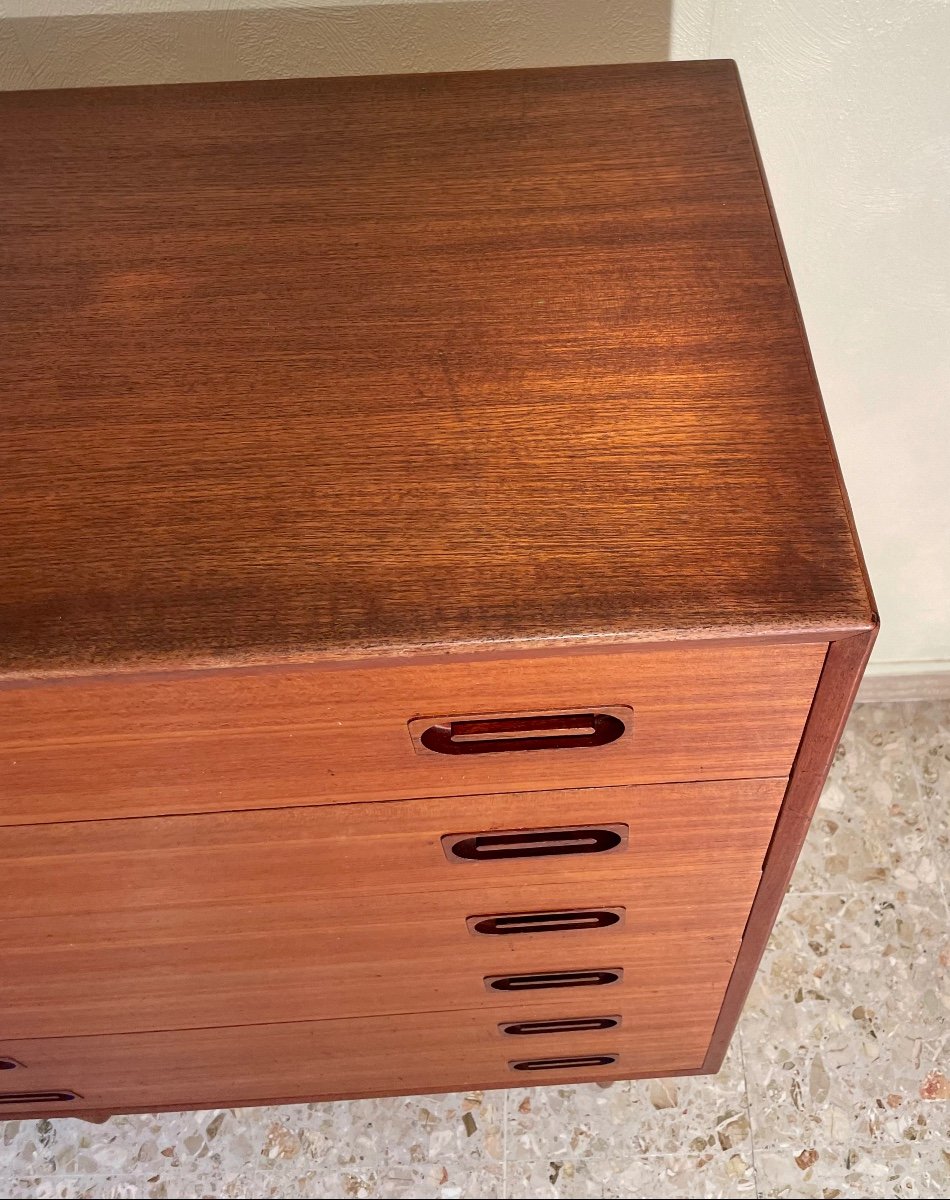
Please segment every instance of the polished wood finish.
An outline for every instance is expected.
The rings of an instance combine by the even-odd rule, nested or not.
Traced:
[[[183,941],[187,925],[177,931],[178,941],[162,954],[146,933],[141,948],[126,944],[107,952],[96,947],[86,958],[64,949],[57,964],[49,952],[35,963],[25,954],[14,955],[8,972],[35,969],[35,977],[7,984],[5,1030],[13,1037],[50,1037],[218,1025],[229,1020],[241,1024],[374,1016],[390,1013],[478,1010],[486,1027],[495,1023],[500,1006],[523,1001],[525,1015],[559,1010],[563,995],[627,994],[637,1002],[665,1008],[686,991],[708,1015],[711,1033],[736,959],[741,932],[717,933],[693,926],[685,931],[623,929],[504,939],[473,939],[466,932],[464,918],[457,911],[439,921],[414,923],[404,904],[391,911],[384,896],[375,927],[340,925],[333,936],[303,938],[297,928],[268,938],[244,936],[236,948],[197,936],[191,949]],[[607,988],[594,986],[503,991],[484,986],[486,978],[609,970],[625,963],[622,982]],[[293,951],[327,953],[324,959],[293,963]],[[114,964],[117,978],[110,980],[103,970]],[[552,897],[537,891],[537,902]],[[751,886],[746,911],[756,888]]]
[[[530,645],[867,627],[871,611],[733,64],[705,62],[458,74],[13,93],[0,96],[5,189],[0,311],[5,349],[3,486],[6,542],[0,587],[2,666],[9,674],[279,660],[435,647]]]
[[[864,559],[861,554],[853,516],[823,403],[821,413],[840,488],[843,511],[850,527],[868,601],[870,620],[861,632],[832,639],[771,844],[736,964],[703,1066],[704,1072],[714,1073],[719,1070],[779,912],[846,723],[879,631],[879,618]],[[754,133],[752,137],[795,310],[816,392],[818,381],[786,253]]]
[[[716,1071],[770,932],[878,622],[735,65],[708,62],[0,95],[0,133],[5,182],[0,305],[6,372],[0,391],[0,961],[0,1113],[15,1117],[320,1099]],[[451,848],[491,832],[549,834],[599,827],[609,852],[471,860]],[[607,1016],[605,1027],[505,1037],[502,1028]],[[538,914],[601,913],[573,921]]]
[[[233,903],[241,897],[256,905],[283,893],[324,899],[375,892],[442,895],[457,891],[548,883],[564,878],[565,867],[589,879],[625,877],[632,888],[640,878],[675,880],[681,873],[759,871],[784,794],[784,778],[535,792],[127,820],[7,828],[0,843],[0,921],[64,916],[75,910],[74,895],[81,894],[91,910],[111,911],[117,899],[132,909],[153,909],[180,899],[182,887],[200,889],[200,903]],[[553,857],[462,863],[449,862],[440,843],[443,835],[473,829],[547,828],[606,821],[626,823],[629,835],[623,851],[577,859]],[[711,845],[722,863],[709,861]]]
[[[372,897],[372,912],[324,906],[289,914],[294,923],[277,929],[265,917],[258,922],[259,933],[206,934],[200,918],[174,911],[161,913],[153,923],[142,915],[139,930],[117,918],[111,928],[125,933],[125,942],[110,945],[91,934],[77,944],[65,941],[79,922],[64,922],[53,946],[35,951],[16,945],[4,973],[4,1029],[17,1037],[51,1036],[264,1021],[271,1022],[464,1008],[491,1009],[507,997],[483,987],[484,977],[609,968],[625,963],[624,985],[674,996],[679,989],[698,989],[716,1015],[741,937],[741,921],[727,922],[717,909],[704,916],[699,901],[673,912],[668,925],[623,928],[504,938],[473,938],[466,932],[464,900],[480,903],[475,895],[447,901],[433,917],[404,897]],[[596,886],[554,884],[519,895],[536,906],[579,907],[582,900],[604,906],[620,892],[602,882]],[[228,914],[234,920],[254,922],[251,912],[237,908]],[[684,932],[670,927],[678,916],[686,917]],[[745,912],[756,890],[754,881],[747,888]],[[170,929],[168,945],[158,939]]]
[[[130,678],[122,675],[0,687],[0,825],[446,795],[466,795],[562,787],[788,775],[824,658],[825,643],[759,644],[707,644],[501,659],[197,672]],[[620,740],[604,746],[466,756],[418,753],[409,732],[409,721],[427,714],[572,710],[602,704],[631,706],[633,727]]]
[[[876,627],[864,634],[832,642],[766,859],[763,873],[744,933],[742,945],[703,1068],[712,1073],[719,1070],[790,881],[877,635]]]
[[[481,986],[484,976],[629,963],[628,983],[640,990],[721,987],[729,974],[784,790],[784,779],[339,806],[7,829],[0,844],[0,1006],[5,1034],[33,1037],[331,1017],[500,1005],[508,999]],[[558,825],[607,811],[630,825],[627,851],[583,860],[540,859],[457,865],[446,860],[439,838],[455,822],[499,829],[527,819]],[[616,907],[626,907],[624,927],[500,938],[468,935],[466,919],[483,914]]]
[[[620,1066],[582,1071],[554,1071],[530,1078],[531,1085],[609,1079],[626,1072],[660,1069],[671,1074],[699,1067],[715,1013],[694,1002],[685,988],[679,1000],[667,999],[640,1013],[625,1012],[621,1029],[533,1038],[529,1049],[499,1033],[495,1020],[523,1018],[525,1010],[509,1007],[485,1019],[475,1012],[446,1012],[230,1028],[179,1030],[112,1036],[1,1041],[0,1046],[25,1063],[14,1090],[69,1087],[82,1095],[81,1103],[58,1105],[58,1116],[80,1107],[126,1109],[147,1093],[157,1106],[214,1107],[225,1093],[238,1104],[331,1098],[347,1092],[371,1093],[394,1088],[406,1093],[424,1091],[433,1079],[457,1090],[527,1085],[511,1077],[507,1063],[513,1059],[620,1051]],[[575,1003],[565,1006],[564,1012],[580,1012]],[[3,1087],[13,1091],[13,1084],[1,1079]],[[57,1115],[57,1105],[43,1108]]]

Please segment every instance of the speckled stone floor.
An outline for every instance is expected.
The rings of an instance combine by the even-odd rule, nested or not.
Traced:
[[[950,703],[859,705],[851,719],[808,842],[724,1070],[715,1078],[596,1085],[114,1119],[100,1126],[72,1120],[6,1123],[0,1139],[0,1195],[7,1197],[439,1197],[947,1197],[950,1184]]]

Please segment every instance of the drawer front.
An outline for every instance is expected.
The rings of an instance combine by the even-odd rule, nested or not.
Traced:
[[[338,929],[323,938],[311,935],[307,922],[229,943],[226,934],[203,940],[199,931],[191,941],[179,930],[171,953],[147,927],[141,939],[130,933],[125,943],[86,947],[64,942],[47,951],[22,951],[5,958],[2,1029],[12,1036],[29,1037],[167,1028],[174,1023],[195,1027],[233,1022],[278,1021],[441,1009],[491,1009],[530,992],[546,1003],[560,990],[533,980],[556,973],[623,971],[622,988],[675,995],[682,989],[707,988],[721,997],[733,966],[740,939],[736,933],[638,933],[628,928],[474,940],[466,931],[463,910],[452,920]],[[487,986],[488,979],[527,981],[515,990]],[[237,910],[230,918],[239,923],[245,915]]]
[[[0,1012],[5,1033],[27,1037],[318,1019],[389,1012],[496,1007],[507,999],[482,983],[487,976],[624,966],[628,985],[672,992],[701,978],[714,988],[724,988],[756,887],[784,788],[783,779],[445,799],[9,828],[0,842]],[[502,848],[519,850],[518,831],[544,830],[554,853],[478,860],[460,858],[454,848],[507,830]],[[576,853],[566,833],[598,829],[627,831],[607,852]]]
[[[18,824],[434,796],[473,795],[525,790],[788,775],[825,657],[826,644],[689,643],[663,648],[481,660],[351,666],[247,669],[5,685],[0,693],[0,824]]]
[[[210,1107],[284,1100],[316,1100],[364,1094],[404,1094],[675,1073],[700,1067],[719,1007],[711,998],[700,993],[611,1008],[607,1014],[620,1023],[608,1028],[510,1036],[498,1027],[519,1028],[539,1015],[552,1021],[595,1016],[603,1010],[571,1000],[551,1010],[512,1006],[493,1013],[452,1012],[104,1036],[0,1041],[0,1054],[22,1065],[0,1074],[0,1116],[63,1114],[85,1108]],[[76,1100],[54,1098],[72,1092]]]

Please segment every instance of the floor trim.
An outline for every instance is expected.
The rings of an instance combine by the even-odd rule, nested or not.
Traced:
[[[941,662],[915,668],[912,664],[888,664],[875,670],[872,665],[862,681],[856,699],[858,703],[869,702],[918,701],[950,699],[950,662]]]

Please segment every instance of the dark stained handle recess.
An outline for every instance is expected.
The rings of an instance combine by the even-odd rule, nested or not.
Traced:
[[[478,862],[551,856],[603,853],[626,848],[630,828],[625,823],[594,826],[561,827],[482,833],[448,834],[441,839],[446,858],[454,862]]]
[[[618,1015],[591,1017],[577,1017],[500,1023],[498,1027],[503,1035],[516,1037],[563,1033],[592,1032],[617,1028],[622,1024],[622,1018]]]
[[[484,981],[487,988],[491,990],[510,992],[613,985],[621,982],[623,978],[623,968],[602,968],[598,969],[576,970],[542,973],[529,973],[513,975],[486,977]]]
[[[598,1055],[574,1056],[556,1058],[513,1061],[508,1064],[510,1069],[525,1072],[536,1071],[586,1069],[614,1064],[619,1060],[619,1054],[596,1054]]]
[[[42,1091],[0,1092],[0,1106],[7,1105],[16,1105],[25,1106],[74,1101],[80,1098],[78,1094],[69,1090]]]
[[[482,935],[507,935],[599,930],[622,924],[625,909],[621,908],[556,911],[529,913],[487,915],[468,918],[466,923],[470,933]]]
[[[4,1056],[0,1057],[0,1071],[15,1069],[24,1065],[12,1058]]]
[[[614,742],[624,734],[626,727],[620,717],[604,712],[593,712],[581,714],[544,715],[455,720],[429,726],[420,736],[421,744],[428,750],[447,755],[503,753],[572,748],[594,748]]]

